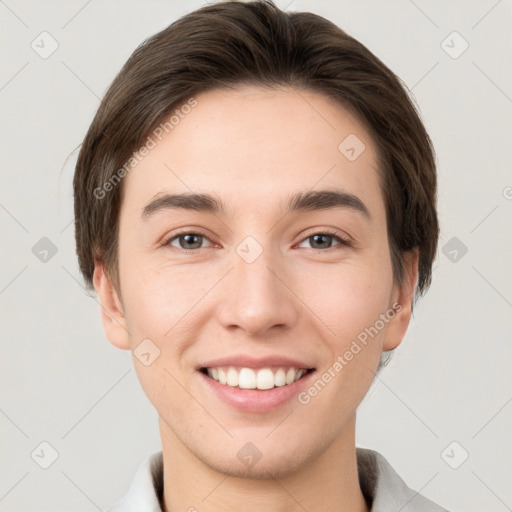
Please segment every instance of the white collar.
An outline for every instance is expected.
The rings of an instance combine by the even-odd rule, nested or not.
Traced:
[[[358,447],[356,451],[360,485],[362,491],[368,503],[371,503],[370,512],[389,512],[393,511],[408,512],[447,512],[446,510],[409,488],[383,456],[379,453],[373,450]],[[125,496],[114,504],[107,512],[162,512],[160,501],[163,490],[163,459],[162,450],[147,457],[138,469]]]

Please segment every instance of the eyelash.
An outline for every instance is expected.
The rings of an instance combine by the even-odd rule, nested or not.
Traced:
[[[170,247],[172,250],[176,250],[181,252],[190,253],[196,252],[200,249],[184,249],[171,246],[171,242],[180,237],[186,235],[197,235],[209,240],[209,237],[199,231],[184,231],[174,234],[165,240],[159,245],[162,247]],[[338,246],[347,247],[352,247],[353,245],[349,239],[340,236],[338,232],[327,228],[327,229],[312,232],[303,238],[299,243],[301,243],[315,235],[322,234],[337,239],[339,242]],[[316,249],[317,252],[326,252],[331,250],[335,250],[337,246],[336,246],[325,249]],[[313,247],[312,250],[316,250]]]

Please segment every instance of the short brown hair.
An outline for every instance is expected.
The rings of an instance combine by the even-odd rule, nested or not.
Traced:
[[[163,30],[144,41],[132,54],[108,89],[84,139],[77,161],[73,183],[76,243],[79,265],[87,286],[91,291],[95,261],[102,262],[119,292],[118,261],[119,214],[123,195],[123,180],[116,186],[108,186],[108,194],[101,188],[113,178],[153,131],[172,114],[173,110],[201,92],[240,85],[289,86],[320,93],[347,108],[364,124],[375,142],[379,159],[378,164],[386,206],[388,237],[394,277],[397,282],[403,282],[404,253],[415,248],[419,250],[419,274],[415,296],[423,294],[430,284],[439,231],[436,209],[436,171],[434,149],[417,111],[399,78],[361,43],[321,16],[306,12],[284,12],[269,0],[249,2],[230,1],[205,6],[182,17]]]

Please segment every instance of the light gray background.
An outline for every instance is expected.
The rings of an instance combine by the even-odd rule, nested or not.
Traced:
[[[0,275],[1,339],[0,426],[0,511],[103,511],[126,491],[136,469],[147,455],[160,449],[157,415],[138,384],[129,352],[116,349],[104,338],[98,301],[84,293],[75,257],[71,182],[76,152],[105,90],[130,54],[141,41],[203,3],[199,1],[70,1],[0,0],[0,31],[3,64],[0,72],[1,158],[0,218],[2,233]],[[403,0],[385,1],[283,0],[275,2],[282,8],[311,11],[327,17],[363,43],[400,76],[412,91],[436,148],[439,166],[439,208],[442,233],[432,287],[419,305],[405,340],[361,405],[358,419],[357,444],[379,450],[411,487],[451,510],[498,512],[512,510],[512,404],[511,367],[512,259],[512,137],[512,5],[510,0],[449,1]],[[31,250],[42,237],[49,237],[59,252],[42,263]],[[31,48],[31,42],[50,48],[38,35],[45,30],[59,43],[56,51],[45,60]],[[454,236],[468,248],[454,263],[452,248],[441,251]],[[41,442],[51,443],[59,457],[47,470],[40,467],[52,454]],[[470,47],[456,59],[449,56],[462,48],[463,41],[446,37],[457,30]],[[470,456],[457,470],[449,467],[460,463],[466,450]]]

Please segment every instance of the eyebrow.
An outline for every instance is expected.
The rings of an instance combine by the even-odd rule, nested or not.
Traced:
[[[300,192],[288,197],[286,213],[329,210],[338,208],[351,210],[360,213],[369,220],[373,220],[369,210],[360,198],[348,192],[337,190],[321,190],[317,191]],[[199,193],[181,193],[179,194],[164,194],[155,198],[143,208],[142,219],[146,220],[157,212],[178,209],[190,210],[218,215],[226,215],[226,208],[221,198],[215,195]]]

